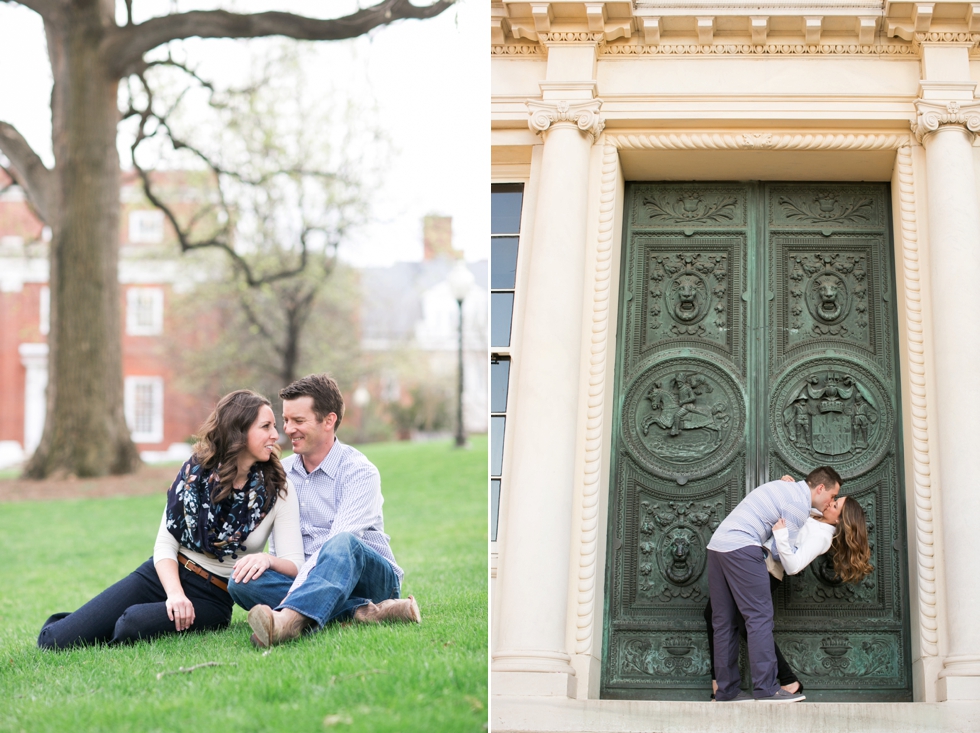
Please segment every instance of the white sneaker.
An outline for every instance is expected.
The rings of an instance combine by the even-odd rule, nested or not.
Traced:
[[[799,702],[806,699],[805,695],[799,692],[795,693],[791,693],[780,688],[773,696],[758,698],[758,701],[762,702],[781,703],[790,703]]]

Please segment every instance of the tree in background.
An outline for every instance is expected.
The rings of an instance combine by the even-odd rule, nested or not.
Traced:
[[[18,0],[43,18],[54,84],[51,102],[54,167],[49,169],[14,127],[0,120],[0,151],[4,167],[23,189],[40,218],[51,228],[50,265],[51,312],[46,425],[40,442],[24,474],[37,479],[56,473],[92,476],[132,472],[140,461],[124,419],[118,257],[120,163],[116,146],[117,130],[122,114],[118,106],[119,81],[141,73],[154,63],[151,53],[175,40],[189,38],[253,38],[277,35],[306,40],[334,40],[351,38],[400,19],[434,17],[452,4],[451,0],[440,0],[426,7],[416,7],[406,0],[387,0],[342,18],[328,20],[309,18],[286,12],[242,14],[219,10],[172,12],[136,23],[133,0],[124,0],[125,18],[119,23],[113,0]]]
[[[365,220],[369,204],[364,190],[377,184],[388,144],[373,127],[374,114],[353,102],[340,103],[338,95],[304,95],[311,85],[302,51],[294,44],[283,44],[273,56],[258,60],[253,77],[241,90],[221,90],[172,57],[127,87],[131,119],[137,120],[130,153],[149,202],[161,209],[185,252],[218,249],[226,256],[197,258],[187,269],[197,284],[176,310],[173,353],[182,358],[175,368],[185,391],[212,398],[232,389],[250,387],[274,398],[281,388],[309,371],[329,371],[345,385],[358,376],[356,308],[360,303],[354,273],[337,262],[337,248],[350,229]],[[195,186],[167,187],[153,172],[166,168],[197,172]],[[196,95],[207,97],[200,103],[186,101]]]

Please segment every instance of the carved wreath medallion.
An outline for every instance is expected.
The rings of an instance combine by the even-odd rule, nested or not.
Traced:
[[[657,363],[639,375],[627,389],[623,413],[623,435],[628,450],[645,468],[661,476],[695,478],[707,475],[724,465],[737,449],[744,432],[744,402],[741,389],[728,374],[702,358],[678,358]]]
[[[843,475],[856,475],[875,465],[888,449],[894,424],[894,412],[881,380],[862,366],[836,358],[825,357],[798,365],[777,381],[770,410],[771,429],[778,449],[792,466],[805,471],[820,465],[832,465]]]

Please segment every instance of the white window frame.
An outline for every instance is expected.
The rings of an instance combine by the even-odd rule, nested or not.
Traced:
[[[135,244],[155,244],[162,243],[164,239],[164,215],[162,211],[155,209],[148,210],[134,210],[129,213],[129,242]]]
[[[164,441],[164,381],[162,377],[148,376],[126,376],[124,382],[124,410],[127,423],[131,433],[131,438],[134,443],[158,444]],[[152,395],[150,430],[137,431],[137,396],[140,388],[149,387]]]
[[[163,330],[163,314],[164,296],[162,287],[128,287],[127,292],[127,306],[126,331],[128,335],[160,335]],[[149,318],[145,318],[148,313]]]
[[[39,331],[41,335],[48,335],[50,331],[50,286],[42,286],[40,290],[39,309]]]

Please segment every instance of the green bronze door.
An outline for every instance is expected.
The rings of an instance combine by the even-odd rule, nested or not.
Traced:
[[[705,700],[710,692],[710,667],[702,613],[707,600],[706,545],[714,529],[749,489],[786,473],[800,479],[816,465],[833,465],[845,479],[844,493],[862,504],[868,516],[874,573],[858,585],[841,584],[824,556],[785,582],[774,597],[777,642],[805,686],[808,700],[912,700],[893,262],[889,221],[889,189],[885,184],[707,183],[644,183],[627,185],[616,388],[617,395],[609,521],[602,692],[603,698]]]

